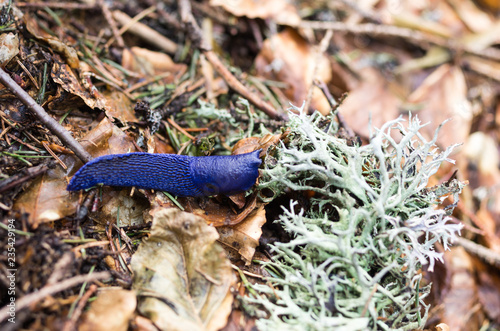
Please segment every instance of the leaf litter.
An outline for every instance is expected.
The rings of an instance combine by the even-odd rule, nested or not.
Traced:
[[[133,7],[117,3],[23,3],[2,5],[0,25],[0,60],[11,78],[66,128],[92,156],[139,151],[201,155],[239,153],[265,147],[265,167],[273,167],[282,162],[278,151],[296,144],[298,136],[287,131],[290,103],[300,106],[304,100],[309,114],[318,109],[325,117],[317,123],[322,128],[339,125],[338,135],[350,145],[373,138],[371,130],[410,112],[426,123],[419,134],[431,140],[437,127],[449,117],[435,143],[444,150],[452,144],[467,143],[451,155],[458,165],[443,166],[429,181],[429,194],[456,189],[453,172],[458,168],[458,179],[469,182],[459,202],[455,197],[438,196],[441,207],[457,206],[450,222],[460,222],[465,226],[451,253],[436,243],[430,256],[443,256],[444,264],[436,262],[434,274],[423,265],[413,270],[408,263],[399,272],[419,271],[410,284],[420,284],[422,309],[428,309],[428,315],[411,314],[397,323],[426,322],[425,328],[495,328],[500,324],[497,300],[500,286],[496,275],[499,266],[498,167],[498,60],[498,5],[493,1],[437,1],[428,3],[388,1],[297,2],[269,1],[264,5],[252,0],[195,2],[177,1],[150,8],[151,2]],[[284,288],[301,284],[298,277],[289,284],[279,284],[287,265],[264,270],[258,266],[289,261],[294,254],[312,249],[301,243],[283,257],[270,243],[283,249],[300,239],[295,217],[302,209],[309,214],[324,196],[325,179],[302,178],[300,166],[286,176],[291,181],[278,198],[261,176],[257,187],[246,195],[202,199],[166,197],[163,193],[145,190],[104,188],[70,195],[65,189],[68,179],[82,165],[77,156],[58,149],[65,144],[35,118],[4,83],[0,87],[1,155],[0,208],[4,226],[12,218],[17,230],[18,299],[73,275],[113,269],[114,278],[91,280],[102,289],[112,286],[127,289],[147,289],[146,296],[116,291],[116,300],[125,306],[91,304],[89,314],[81,313],[96,289],[86,284],[61,290],[49,298],[36,299],[20,322],[26,328],[101,328],[117,309],[127,312],[115,319],[117,328],[127,328],[130,324],[146,326],[158,320],[162,329],[176,329],[186,326],[203,329],[244,328],[256,324],[262,328],[275,319],[268,302],[287,299],[279,295]],[[377,323],[375,309],[387,282],[360,292],[368,298],[358,317],[349,321],[337,319],[337,326],[380,328],[402,310],[400,301],[394,299]],[[328,289],[331,299],[318,302],[328,313],[352,317],[352,312],[342,309],[341,285]],[[320,202],[322,214],[304,227],[314,229],[325,214],[334,223],[346,216],[329,202]],[[270,282],[279,283],[262,291],[272,300],[250,308],[243,300],[256,294],[251,286],[269,286]],[[349,178],[337,183],[335,171],[331,179],[339,191],[349,182],[357,199],[363,197]],[[203,238],[193,237],[178,224],[181,219],[196,226]],[[172,300],[167,284],[176,279],[179,284]],[[155,261],[163,256],[166,261],[177,261],[176,269]],[[289,299],[298,307],[304,304],[302,294]],[[397,141],[404,137],[396,130],[387,135]],[[381,179],[375,174],[367,179],[369,186]],[[312,159],[307,166],[315,169],[320,159]],[[281,313],[281,320],[291,322],[290,316]],[[381,263],[367,272],[374,276]],[[213,299],[221,305],[203,306]],[[362,170],[368,175],[372,160]],[[167,311],[170,321],[157,314]],[[178,260],[190,254],[198,259]],[[397,257],[404,262],[411,253]],[[198,284],[191,289],[186,279]],[[165,252],[152,248],[159,243]],[[95,303],[106,297],[104,290]],[[156,277],[164,282],[150,284]],[[61,254],[71,249],[76,255]],[[326,258],[338,258],[331,251]],[[155,274],[156,267],[167,273]],[[204,249],[215,252],[207,257]]]

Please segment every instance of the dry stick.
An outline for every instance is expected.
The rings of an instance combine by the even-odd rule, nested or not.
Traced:
[[[91,155],[86,151],[83,148],[71,135],[68,131],[47,113],[40,105],[9,76],[4,70],[0,68],[0,81],[13,92],[29,109],[33,111],[40,121],[44,124],[79,157],[82,162],[86,163],[92,159]]]
[[[418,31],[406,28],[387,25],[379,25],[370,23],[353,25],[340,22],[306,21],[303,21],[299,24],[301,28],[319,29],[323,29],[343,32],[347,32],[355,34],[365,34],[373,36],[381,36],[400,37],[420,45],[431,44],[457,51],[463,51],[484,58],[488,58],[492,60],[500,61],[500,50],[491,47],[483,50],[476,50],[466,47],[461,46],[459,42],[428,34]]]
[[[310,105],[315,87],[314,82],[318,74],[319,64],[321,62],[321,58],[326,51],[333,35],[333,30],[327,30],[324,36],[319,45],[315,47],[314,57],[315,59],[311,77],[312,77],[306,98],[305,104],[304,105],[304,109],[307,111]]]
[[[38,291],[28,294],[23,297],[16,300],[16,312],[19,313],[23,309],[42,300],[46,297],[73,287],[77,285],[81,284],[85,282],[90,282],[103,279],[110,278],[111,274],[107,271],[90,274],[80,275],[64,280],[59,283],[52,285],[47,285]],[[0,311],[0,323],[9,317],[9,307],[5,305]]]
[[[64,324],[63,331],[69,331],[78,329],[75,326],[75,325],[81,315],[82,312],[87,302],[93,294],[97,291],[98,287],[94,284],[92,284],[85,294],[82,296],[79,302],[70,319]]]
[[[496,267],[500,267],[500,254],[491,249],[464,238],[459,237],[454,240],[454,244],[460,245],[468,252],[480,258],[489,264]]]
[[[137,21],[142,18],[140,14],[133,18],[122,12],[115,9],[112,14],[114,19],[123,27],[119,30],[120,35],[126,31],[139,37],[143,40],[155,46],[168,53],[173,54],[177,53],[178,46],[176,43],[157,32],[146,25]],[[142,13],[147,15],[155,8],[151,8],[150,10]],[[113,41],[109,40],[107,44],[108,44]]]
[[[114,38],[117,42],[118,46],[121,48],[125,47],[125,44],[121,34],[120,34],[115,21],[113,18],[108,6],[103,0],[98,1],[98,2],[101,7],[102,12],[109,26],[111,27]]]
[[[70,10],[75,9],[84,10],[88,10],[97,8],[96,4],[74,3],[49,2],[38,2],[34,3],[26,2],[16,2],[15,6],[19,7],[40,8],[48,7],[51,8],[66,9]]]
[[[211,49],[211,47],[204,38],[201,30],[194,18],[191,11],[191,6],[189,0],[180,0],[178,1],[182,22],[184,23],[186,31],[193,43],[198,46],[203,53],[214,68],[223,78],[230,87],[268,115],[269,116],[274,119],[286,119],[286,115],[278,113],[271,105],[264,101],[257,95],[253,93],[249,90],[228,70]]]
[[[336,102],[335,98],[332,96],[327,86],[323,81],[316,80],[315,79],[314,84],[319,87],[327,99],[333,111],[337,109],[339,107],[340,103]],[[336,114],[339,125],[345,129],[347,133],[350,138],[355,138],[356,136],[354,132],[347,123],[342,115],[339,110]]]
[[[42,164],[37,166],[23,170],[22,172],[0,182],[1,183],[0,188],[0,193],[11,189],[31,179],[36,177],[41,174],[45,173],[49,168],[46,164]]]

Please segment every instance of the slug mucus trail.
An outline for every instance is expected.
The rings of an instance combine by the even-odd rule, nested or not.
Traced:
[[[98,184],[123,187],[135,187],[145,189],[151,189],[168,192],[179,197],[192,196],[196,197],[220,194],[229,195],[248,190],[255,182],[259,174],[258,169],[262,161],[259,157],[260,149],[256,151],[239,155],[198,157],[170,154],[134,153],[105,155],[94,159],[86,164],[75,173],[67,187],[68,192],[89,188]]]

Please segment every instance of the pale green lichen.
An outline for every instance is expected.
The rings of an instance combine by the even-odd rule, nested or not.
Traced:
[[[434,244],[439,241],[445,248],[461,230],[461,225],[448,223],[447,210],[436,208],[445,196],[452,195],[456,204],[463,184],[456,180],[432,190],[426,188],[429,179],[444,161],[453,162],[448,157],[454,146],[441,152],[435,147],[438,132],[429,142],[418,132],[423,126],[416,117],[410,118],[407,128],[401,118],[388,123],[371,134],[370,143],[364,146],[349,146],[345,140],[337,137],[337,127],[332,115],[325,117],[318,114],[308,116],[299,108],[294,108],[299,114],[290,114],[289,140],[278,147],[275,156],[268,156],[265,169],[260,180],[259,189],[274,192],[276,196],[286,190],[315,192],[306,210],[293,201],[284,210],[278,221],[291,235],[292,241],[272,244],[273,260],[264,264],[273,275],[267,280],[271,286],[260,284],[252,286],[259,294],[243,298],[245,310],[261,317],[257,322],[259,329],[335,330],[396,329],[407,330],[422,327],[427,317],[428,308],[423,301],[430,288],[420,288],[422,265],[428,265],[428,270],[432,271],[436,260],[442,260],[442,254],[434,251]],[[392,136],[396,131],[399,135],[398,140]]]

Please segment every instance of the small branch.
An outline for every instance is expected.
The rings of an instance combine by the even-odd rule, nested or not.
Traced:
[[[465,238],[457,237],[454,242],[454,244],[461,246],[468,252],[478,257],[489,264],[496,267],[500,267],[500,254],[488,248],[478,244]]]
[[[133,18],[124,13],[120,11],[116,10],[112,12],[113,17],[122,27],[119,32],[120,35],[126,31],[139,37],[143,40],[159,48],[168,53],[173,54],[177,53],[178,46],[176,43],[157,32],[146,25],[137,21],[143,18],[156,9],[152,7],[137,16]],[[111,43],[108,41],[107,46]]]
[[[39,291],[28,294],[23,297],[16,300],[16,310],[19,314],[21,310],[30,306],[42,300],[46,297],[68,289],[85,282],[90,282],[98,280],[105,279],[111,277],[110,273],[106,271],[100,272],[91,274],[79,275],[65,280],[59,283],[53,285],[45,286],[41,289]],[[0,323],[9,317],[9,307],[5,305],[0,311]]]
[[[0,182],[0,193],[11,189],[31,179],[36,177],[41,174],[45,173],[49,168],[46,164],[42,164],[31,168],[24,169],[21,173],[16,174],[13,176]]]
[[[81,159],[85,164],[93,158],[71,135],[68,131],[47,113],[36,101],[13,80],[4,70],[0,68],[0,81],[7,87],[32,111],[33,111],[40,121],[45,125]]]

